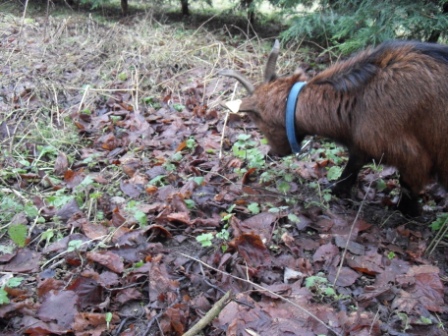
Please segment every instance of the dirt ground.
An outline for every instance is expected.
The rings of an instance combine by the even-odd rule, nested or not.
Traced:
[[[47,13],[30,9],[24,20],[18,7],[0,12],[0,327],[3,335],[182,335],[203,320],[202,335],[447,335],[448,312],[448,266],[446,233],[430,229],[448,220],[446,214],[446,193],[434,184],[422,197],[423,216],[410,220],[393,210],[400,193],[397,173],[393,168],[369,165],[362,172],[351,199],[340,200],[328,192],[333,180],[330,174],[346,164],[346,152],[325,139],[314,139],[304,156],[276,159],[267,157],[268,145],[248,118],[228,114],[222,104],[246,93],[234,80],[216,75],[221,69],[232,69],[244,72],[249,78],[259,82],[276,29],[253,32],[219,19],[197,24],[198,17],[185,22],[148,11],[136,13],[126,19],[110,19],[81,12]],[[311,75],[330,65],[332,58],[305,44],[283,44],[277,73],[291,73],[300,65]]]

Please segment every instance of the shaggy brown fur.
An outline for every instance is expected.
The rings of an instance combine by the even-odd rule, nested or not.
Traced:
[[[399,207],[405,214],[418,215],[417,196],[432,177],[436,177],[444,187],[448,189],[448,46],[417,42],[395,41],[385,43],[373,49],[368,49],[343,62],[337,63],[308,81],[300,94],[296,108],[296,120],[297,140],[302,141],[305,135],[319,135],[333,139],[349,149],[349,160],[338,183],[333,190],[336,194],[348,194],[362,166],[372,161],[393,166],[399,170],[401,186],[407,190],[401,200]],[[240,110],[248,113],[269,141],[272,154],[286,155],[291,152],[285,129],[285,115],[286,99],[294,82],[308,80],[302,71],[292,76],[281,78],[271,75],[272,80],[259,85],[250,96],[244,98]]]

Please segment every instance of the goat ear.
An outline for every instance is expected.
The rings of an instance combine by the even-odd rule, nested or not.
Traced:
[[[239,99],[237,100],[229,101],[224,103],[224,106],[228,108],[231,112],[236,114],[239,113],[239,110],[242,102],[241,99]]]
[[[247,102],[240,99],[237,100],[229,101],[222,104],[227,108],[231,111],[229,112],[240,115],[251,114],[259,114],[253,109],[252,104]]]

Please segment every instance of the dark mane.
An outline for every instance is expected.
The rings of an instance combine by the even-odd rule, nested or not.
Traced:
[[[345,61],[337,64],[324,71],[315,77],[312,81],[316,85],[331,84],[337,91],[344,92],[355,91],[365,86],[380,70],[397,62],[398,62],[411,53],[424,55],[430,57],[438,62],[448,65],[448,46],[444,45],[411,41],[392,41],[385,42],[375,48],[359,53]]]
[[[437,61],[445,64],[448,65],[448,46],[446,45],[427,43],[415,42],[413,43],[414,47],[414,50],[430,57],[436,60]]]

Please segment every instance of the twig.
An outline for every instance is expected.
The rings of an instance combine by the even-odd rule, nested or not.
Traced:
[[[425,253],[429,256],[433,253],[435,249],[446,235],[448,232],[448,219],[447,217],[444,221],[443,225],[441,227],[438,231],[436,235],[429,244],[427,248],[426,249]]]
[[[88,85],[84,88],[84,92],[81,100],[79,106],[78,111],[79,113],[82,109],[82,106],[86,98],[88,92],[90,88],[90,85]]]
[[[333,286],[335,285],[337,281],[343,266],[346,254],[347,254],[348,246],[351,240],[352,235],[354,230],[354,228],[359,217],[364,204],[368,195],[368,191],[367,191],[364,196],[356,215],[351,226],[350,231],[348,235],[344,249],[341,257],[341,261],[338,267],[337,272],[335,278],[333,282]],[[368,186],[368,190],[370,190],[373,180],[371,180]]]
[[[135,68],[134,77],[134,90],[135,94],[134,107],[134,111],[136,114],[140,114],[139,105],[139,71],[138,67]]]
[[[152,326],[167,310],[171,308],[175,305],[179,303],[181,300],[181,296],[178,288],[177,293],[177,299],[166,308],[167,309],[162,310],[152,318],[151,319],[148,323],[146,329],[143,333],[142,335],[144,336],[148,335]]]
[[[197,334],[209,324],[222,310],[228,303],[231,295],[231,291],[228,291],[219,301],[215,303],[213,307],[191,328],[185,333],[184,332],[183,336],[193,336]]]
[[[28,6],[29,0],[26,0],[25,3],[24,7],[21,21],[20,30],[18,35],[21,36],[23,28],[25,24],[25,20]]]

